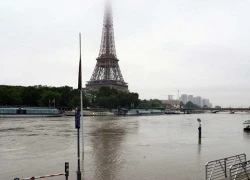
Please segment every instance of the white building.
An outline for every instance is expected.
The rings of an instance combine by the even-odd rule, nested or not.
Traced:
[[[185,105],[188,101],[188,99],[187,94],[182,94],[180,98],[180,102],[181,100]]]
[[[202,98],[201,101],[201,107],[204,107],[206,104],[206,100]]]
[[[168,100],[173,100],[173,95],[168,95]]]
[[[175,100],[171,99],[173,100],[163,100],[161,101],[163,105],[170,105],[175,108],[180,108],[180,101],[179,100]]]
[[[188,95],[188,101],[192,102],[193,103],[194,103],[194,99],[193,95]]]
[[[194,98],[194,104],[199,105],[197,106],[201,107],[201,97],[199,96],[195,97]]]
[[[209,107],[209,103],[210,105],[209,99],[205,99],[205,105]]]
[[[212,107],[212,105],[209,100],[209,99],[202,98],[201,96],[197,96],[195,97],[192,95],[182,94],[180,98],[180,101],[184,103],[185,104],[190,101],[191,102],[199,106],[200,107],[204,107],[205,105],[210,108]]]

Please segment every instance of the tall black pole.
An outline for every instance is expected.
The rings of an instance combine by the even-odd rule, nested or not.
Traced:
[[[199,122],[198,133],[199,139],[201,139],[202,132],[202,128],[200,123]]]
[[[201,124],[201,120],[198,118],[197,120],[199,123],[198,131],[199,143],[201,143],[202,129]]]
[[[69,174],[69,163],[67,162],[65,162],[65,180],[68,180]]]
[[[77,180],[81,180],[81,176],[80,165],[80,132],[78,127],[77,131],[77,135],[78,137],[77,138],[78,150],[77,149],[78,155],[78,163],[77,176]]]
[[[78,157],[78,165],[77,176],[77,180],[81,180],[80,162],[80,125],[81,127],[80,122],[80,117],[81,115],[79,114],[84,113],[80,111],[82,111],[82,75],[81,58],[81,34],[79,34],[80,53],[79,67],[78,82],[78,89],[80,90],[81,102],[81,110],[78,108],[77,107],[76,114],[76,122],[77,134],[78,138],[77,136],[78,153],[77,151]],[[83,129],[82,130],[83,132]]]
[[[77,176],[77,180],[81,180],[81,176],[80,165],[80,110],[78,107],[75,112],[75,127],[77,130],[77,155],[78,161]]]
[[[82,74],[81,59],[81,33],[79,33],[79,40],[80,54],[79,69],[79,75],[78,84],[78,88],[80,91],[81,108],[81,112],[83,112],[83,97],[82,82]],[[84,154],[84,136],[83,121],[83,113],[81,113],[81,117],[82,125],[81,123],[82,133],[82,160],[83,162]]]

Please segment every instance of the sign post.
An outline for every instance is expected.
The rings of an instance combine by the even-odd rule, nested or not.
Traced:
[[[80,113],[81,113],[79,108],[76,108],[75,113],[75,127],[77,130],[77,153],[78,161],[77,176],[77,180],[81,180],[81,176],[80,165],[80,136],[79,138],[80,132],[79,134],[80,126]]]
[[[201,123],[201,119],[198,118],[197,121],[199,122],[198,133],[199,140],[201,141],[202,131]]]

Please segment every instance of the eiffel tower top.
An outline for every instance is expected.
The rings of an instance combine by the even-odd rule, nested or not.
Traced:
[[[100,49],[98,58],[96,59],[109,58],[110,58],[118,60],[116,54],[115,42],[114,37],[113,21],[112,14],[112,9],[110,1],[107,1],[105,11],[103,23],[102,37]]]
[[[114,35],[113,24],[112,15],[111,4],[108,0],[108,2],[106,5],[104,16],[103,28],[102,33],[102,37],[100,49],[95,68],[93,73],[90,79],[91,80],[86,83],[86,88],[94,90],[100,89],[98,88],[105,86],[127,92],[129,92],[128,88],[128,84],[124,81],[118,62],[119,60],[117,59],[115,46]]]

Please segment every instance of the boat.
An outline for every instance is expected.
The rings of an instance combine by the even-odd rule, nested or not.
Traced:
[[[36,107],[0,107],[0,118],[18,118],[35,117],[60,117],[63,115],[61,115],[59,110],[55,108]]]
[[[161,110],[153,109],[128,109],[122,108],[118,110],[116,114],[119,115],[131,116],[146,115],[162,115],[165,113]]]
[[[162,110],[154,109],[152,111],[151,109],[151,114],[156,115],[163,115],[164,113]]]
[[[83,110],[83,116],[114,116],[114,113],[111,112],[106,110],[100,109],[98,110],[97,108],[96,110],[92,110],[88,111],[87,110]]]
[[[66,116],[75,116],[75,110],[70,110],[72,111],[65,111],[62,113]]]
[[[180,114],[185,114],[183,112],[172,110],[166,109],[168,110],[163,110],[163,113],[166,114],[175,114],[173,115]]]
[[[83,116],[112,116],[115,114],[111,112],[106,109],[101,109],[95,108],[97,109],[92,108],[94,109],[90,108],[86,108],[88,109],[83,109]],[[75,110],[71,110],[73,111],[66,111],[63,113],[67,116],[75,116]]]
[[[250,130],[250,120],[246,120],[243,124],[244,131],[245,130]]]
[[[136,116],[134,115],[138,116],[136,115],[141,115],[137,109],[130,109],[126,111],[125,111],[124,115],[129,116]]]

